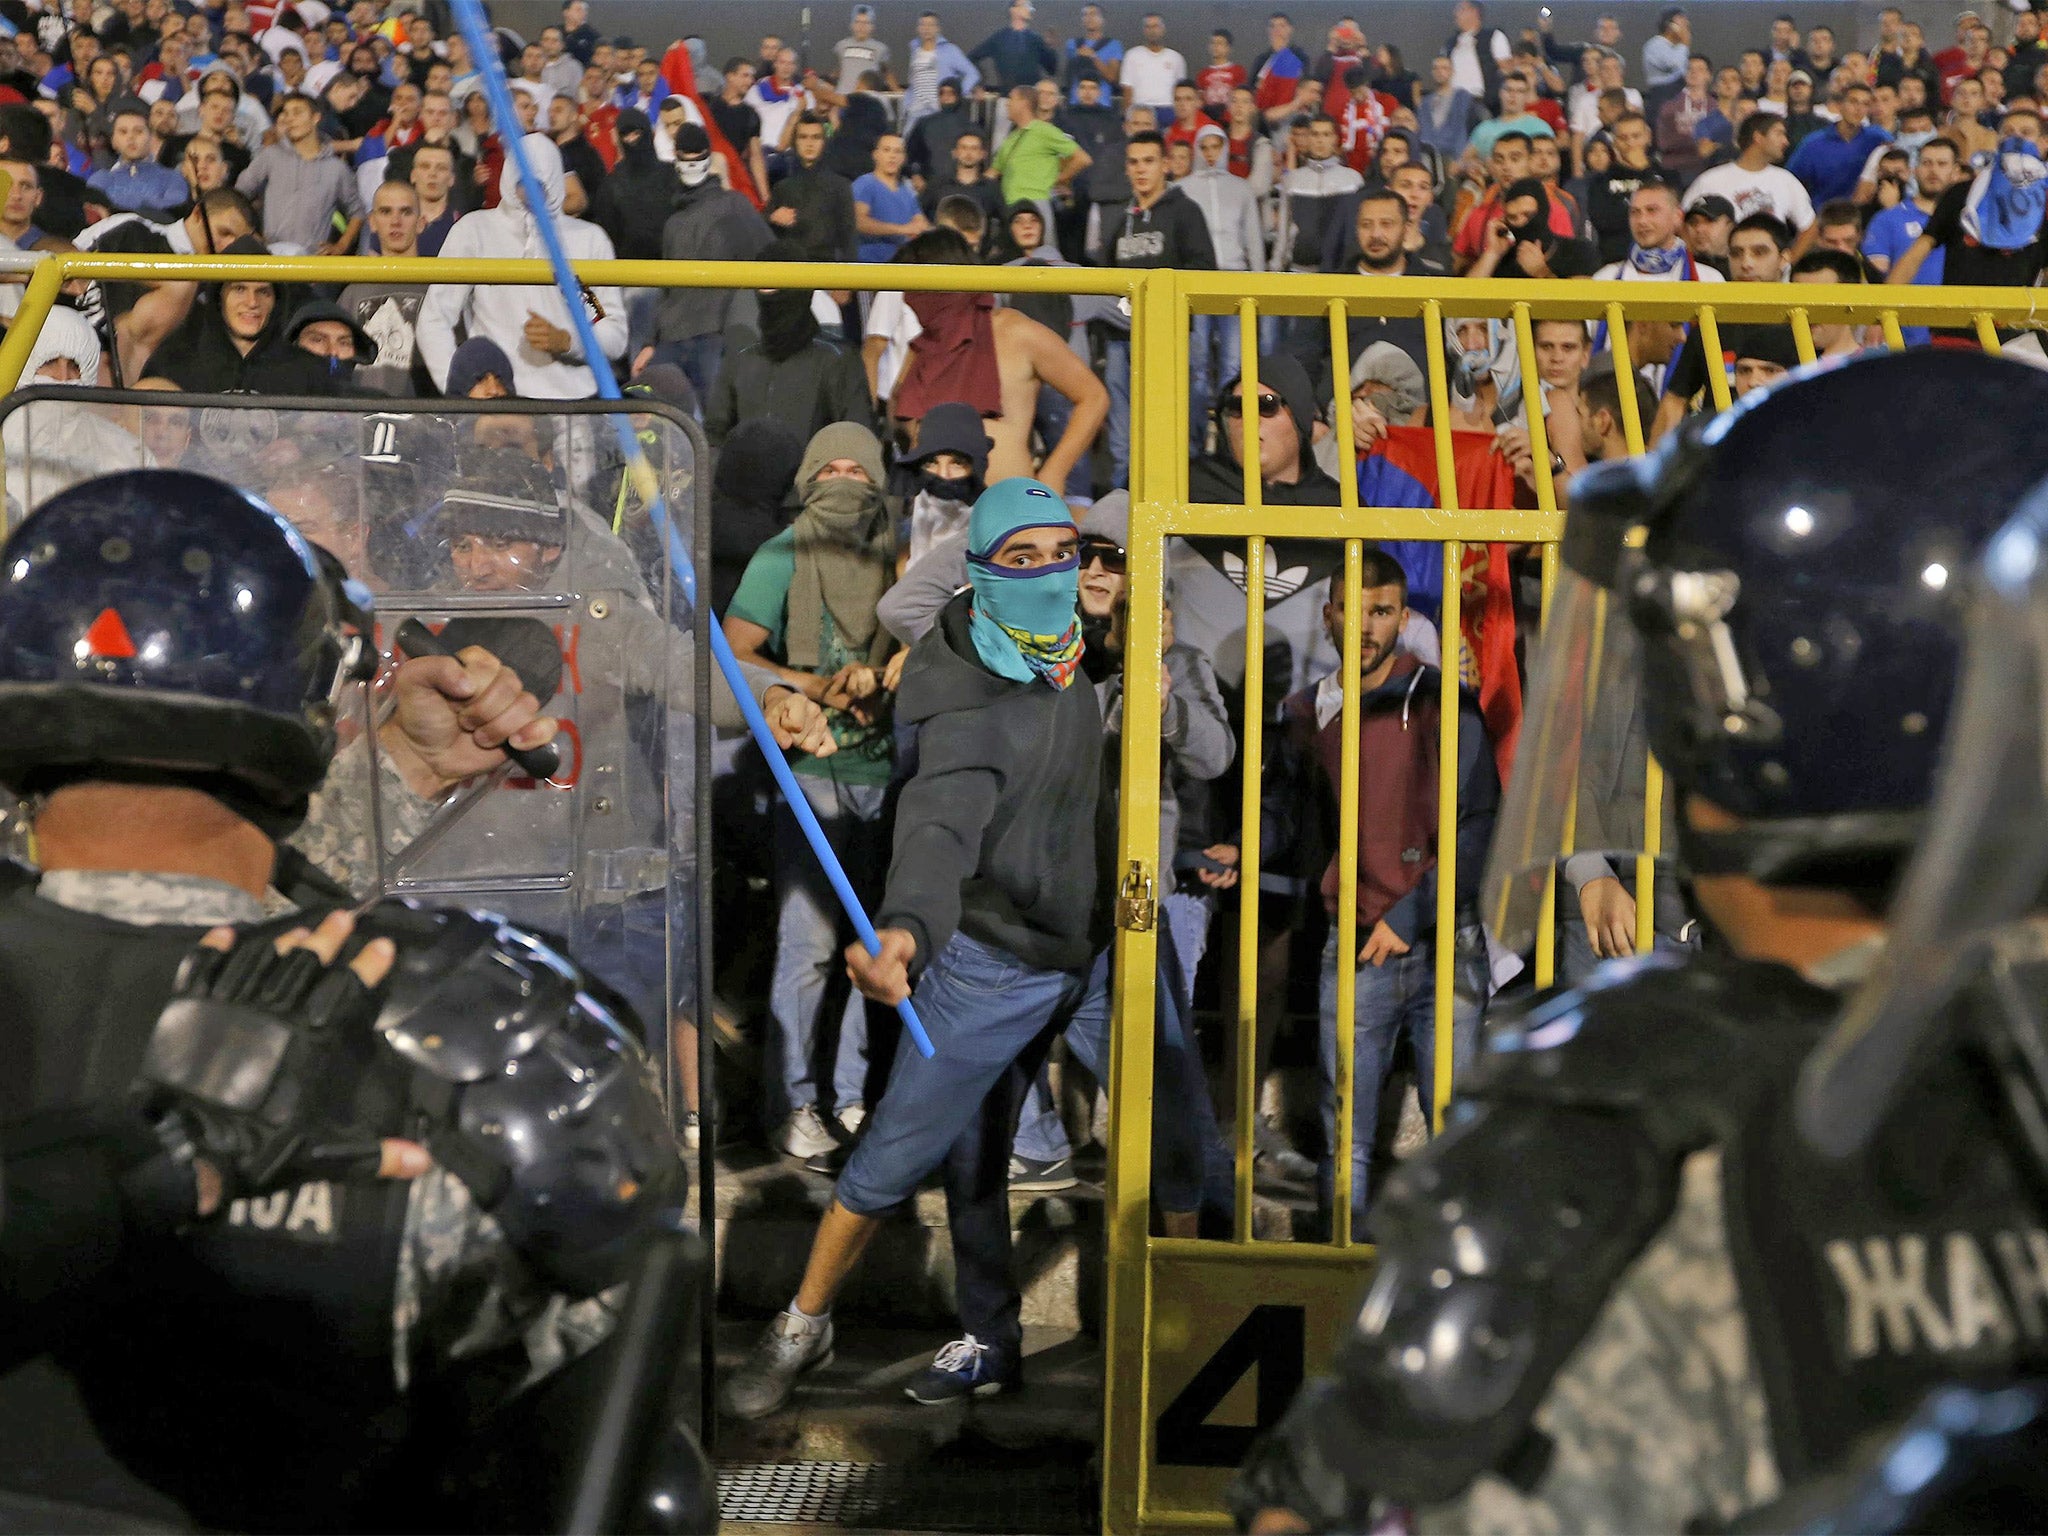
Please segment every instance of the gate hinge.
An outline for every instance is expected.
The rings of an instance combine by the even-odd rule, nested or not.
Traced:
[[[1153,879],[1140,860],[1130,860],[1119,892],[1115,915],[1116,926],[1123,931],[1148,932],[1153,929],[1156,911]]]

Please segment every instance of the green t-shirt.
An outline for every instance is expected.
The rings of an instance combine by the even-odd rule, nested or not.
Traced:
[[[994,168],[1000,178],[1002,195],[1006,203],[1048,199],[1055,187],[1061,165],[1078,150],[1078,144],[1069,134],[1040,119],[1008,134],[996,153]]]
[[[784,529],[765,542],[753,555],[728,606],[726,613],[769,631],[764,651],[785,666],[788,604],[795,568],[794,529]],[[839,750],[830,759],[819,759],[796,750],[788,754],[793,771],[850,783],[887,784],[892,772],[893,736],[886,720],[865,727],[847,713],[828,710],[828,721]],[[866,650],[856,652],[841,640],[829,610],[821,618],[821,663],[812,670],[819,675],[831,675],[847,664],[866,662]]]

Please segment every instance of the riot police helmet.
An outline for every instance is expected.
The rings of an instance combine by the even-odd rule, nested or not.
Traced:
[[[159,779],[197,784],[276,837],[297,826],[336,749],[344,696],[375,671],[370,596],[263,501],[218,480],[183,470],[143,469],[89,479],[54,496],[15,529],[0,553],[0,785],[32,795],[81,778]]]

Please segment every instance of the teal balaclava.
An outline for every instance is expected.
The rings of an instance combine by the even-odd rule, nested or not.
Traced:
[[[1027,569],[998,566],[993,560],[1007,539],[1018,532],[1040,528],[1074,529],[1073,519],[1061,497],[1039,481],[1017,476],[991,486],[975,501],[968,523],[968,575],[972,587],[971,632],[980,660],[999,676],[1026,683],[1039,676],[1064,689],[1073,678],[1083,645],[1076,610],[1079,568],[1078,557]]]

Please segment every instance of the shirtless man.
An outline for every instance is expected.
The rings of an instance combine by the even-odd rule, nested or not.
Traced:
[[[1108,415],[1109,393],[1090,367],[1054,331],[1012,308],[996,308],[991,315],[1000,385],[1001,415],[984,421],[991,445],[986,480],[989,485],[1014,476],[1030,476],[1059,487],[1087,451]],[[928,264],[969,265],[975,260],[969,240],[957,230],[943,226],[913,240],[895,259]],[[1032,433],[1041,387],[1049,387],[1072,403],[1065,430],[1041,460],[1033,460]],[[898,427],[911,433],[914,452],[914,422],[898,417]]]

